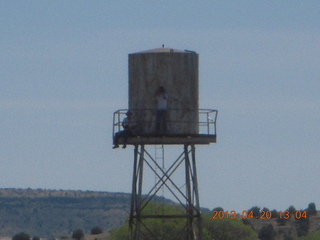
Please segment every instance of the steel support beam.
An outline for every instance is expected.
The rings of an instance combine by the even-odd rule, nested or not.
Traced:
[[[135,145],[134,154],[134,160],[132,184],[132,191],[131,206],[129,220],[129,234],[130,240],[162,239],[169,240],[173,239],[202,240],[202,228],[197,177],[196,164],[195,146],[184,144],[182,153],[173,161],[169,161],[165,160],[168,166],[161,165],[149,154],[144,145]],[[161,212],[150,213],[150,210],[145,211],[152,202],[156,202],[157,196],[163,188],[173,197],[173,201],[177,202],[182,210],[181,214]],[[165,235],[165,225],[161,231],[159,229],[159,223],[160,219],[165,223],[173,219],[179,222],[182,227],[177,233],[169,237]],[[150,185],[151,179],[144,178],[144,169],[152,172],[158,180],[148,189],[144,188],[144,185]],[[180,174],[179,169],[185,173],[183,185],[183,190],[179,187],[181,183],[176,183],[174,176]],[[153,221],[155,226],[151,226]]]

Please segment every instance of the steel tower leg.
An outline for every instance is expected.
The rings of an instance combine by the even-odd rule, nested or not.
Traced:
[[[193,230],[193,201],[192,196],[191,183],[190,174],[192,174],[191,169],[192,171],[190,162],[189,155],[188,145],[185,145],[184,147],[185,161],[185,166],[186,188],[186,192],[187,200],[186,198],[187,216],[187,238],[188,240],[192,240],[194,239]]]
[[[134,163],[133,174],[132,189],[131,206],[129,222],[129,228],[130,234],[129,232],[130,239],[134,239],[136,240],[140,239],[140,228],[141,206],[141,200],[143,177],[143,172],[144,150],[144,145],[140,145],[140,153],[138,149],[139,145],[136,145],[134,151]]]
[[[199,193],[198,186],[196,162],[195,147],[194,145],[191,145],[192,166],[193,170],[193,178],[192,183],[193,181],[193,187],[195,202],[194,206],[196,211],[195,218],[196,216],[197,222],[198,232],[198,236],[199,240],[202,240],[202,230],[203,228],[202,223],[200,206]]]
[[[177,239],[198,240],[202,240],[202,229],[198,187],[196,165],[195,149],[194,145],[184,145],[183,151],[177,159],[169,164],[166,169],[158,164],[154,158],[149,154],[143,145],[136,145],[134,151],[134,160],[132,186],[132,190],[131,205],[129,221],[129,236],[130,240],[160,239],[164,239],[164,236],[158,236],[164,233],[157,231],[159,229],[151,227],[147,224],[148,219],[162,219],[167,222],[170,219],[177,219],[177,221],[182,223],[186,225],[174,236],[166,237],[166,240]],[[169,214],[165,212],[145,215],[143,210],[149,203],[157,198],[156,194],[165,187],[173,197],[172,201],[177,201],[181,206],[184,212],[180,214]],[[151,171],[156,175],[158,180],[150,190],[142,193],[144,168]],[[183,191],[174,180],[173,176],[179,168],[184,168],[185,178],[183,183],[185,190]]]
[[[187,203],[186,203],[188,214],[187,226],[188,238],[186,238],[192,240],[197,239],[202,239],[202,226],[200,206],[198,186],[197,177],[195,147],[194,145],[191,145],[189,151],[189,145],[185,145],[184,148],[185,159],[186,181],[186,189]],[[195,228],[197,228],[197,233],[195,232]],[[191,155],[191,160],[189,159]],[[196,226],[194,225],[196,221]]]

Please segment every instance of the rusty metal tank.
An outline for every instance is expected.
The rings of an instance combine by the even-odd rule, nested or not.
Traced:
[[[167,125],[166,130],[166,134],[183,135],[198,134],[199,130],[198,124],[199,120],[198,112],[199,106],[198,54],[192,51],[171,49],[164,47],[155,49],[129,54],[129,108],[133,113],[133,117],[137,123],[138,132],[142,134],[152,134],[156,133],[157,104],[157,92],[159,87],[163,87],[168,97],[167,102],[166,121]]]

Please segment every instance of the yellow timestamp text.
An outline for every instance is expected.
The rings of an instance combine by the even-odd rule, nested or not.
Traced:
[[[307,211],[297,211],[293,212],[287,211],[276,211],[278,212],[274,213],[271,211],[260,211],[257,213],[252,212],[254,211],[247,211],[245,210],[239,213],[233,210],[231,211],[214,211],[216,210],[212,211],[213,214],[212,219],[222,219],[227,218],[234,219],[238,218],[239,219],[270,219],[276,217],[280,218],[281,219],[288,219],[292,217],[295,217],[296,219],[307,218]]]

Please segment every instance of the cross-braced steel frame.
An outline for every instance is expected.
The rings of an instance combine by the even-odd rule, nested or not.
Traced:
[[[132,190],[131,207],[129,221],[129,236],[130,240],[161,239],[167,240],[171,239],[202,240],[202,232],[201,215],[199,203],[199,197],[196,166],[195,147],[192,143],[183,145],[183,150],[177,159],[173,161],[164,169],[147,151],[144,144],[136,144],[134,150],[134,162],[133,171]],[[158,212],[150,214],[150,212],[144,210],[152,201],[157,198],[157,193],[164,188],[171,194],[183,209],[183,213],[176,214],[172,214],[164,212]],[[164,232],[155,231],[155,228],[150,227],[150,223],[151,219],[165,221],[174,219],[179,222],[179,226],[182,226],[175,236],[166,237]],[[157,180],[148,192],[143,194],[144,176],[144,168],[148,167],[156,175]],[[174,182],[173,174],[179,170],[185,171],[185,178],[183,190]]]

